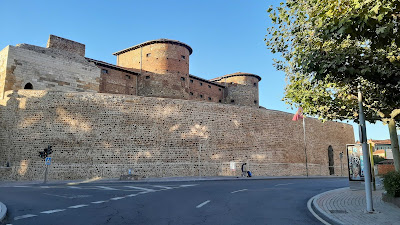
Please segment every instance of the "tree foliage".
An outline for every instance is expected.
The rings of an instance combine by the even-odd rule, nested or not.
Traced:
[[[399,1],[381,0],[372,1],[368,0],[289,0],[276,7],[268,8],[269,15],[274,25],[268,28],[268,34],[265,40],[267,45],[272,52],[280,54],[280,59],[275,61],[277,69],[286,72],[288,84],[286,88],[285,99],[287,103],[296,106],[301,103],[305,112],[311,115],[316,115],[324,119],[346,119],[357,120],[358,110],[356,98],[358,85],[360,84],[364,95],[367,119],[371,122],[385,118],[392,118],[394,110],[400,105],[400,40],[398,36],[400,17],[400,5]]]

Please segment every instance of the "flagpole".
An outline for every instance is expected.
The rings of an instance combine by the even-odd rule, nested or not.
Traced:
[[[305,156],[306,172],[307,177],[309,176],[308,167],[307,153],[306,146],[306,142],[305,127],[305,119],[303,115],[303,126],[304,142],[304,146]]]

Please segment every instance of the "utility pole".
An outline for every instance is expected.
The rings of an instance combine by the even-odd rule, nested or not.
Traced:
[[[359,114],[359,120],[360,142],[362,143],[363,161],[364,167],[365,189],[366,197],[367,209],[366,209],[368,213],[372,213],[374,211],[373,206],[372,196],[371,183],[371,175],[370,170],[371,172],[370,163],[370,156],[369,158],[370,153],[367,142],[366,128],[364,111],[363,110],[363,102],[361,90],[361,86],[359,84],[358,88],[358,92]]]

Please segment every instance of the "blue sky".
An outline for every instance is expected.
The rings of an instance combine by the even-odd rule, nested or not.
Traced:
[[[19,43],[26,43],[45,47],[49,33],[86,44],[86,56],[92,58],[115,64],[117,59],[112,53],[148,40],[163,38],[178,40],[187,44],[193,48],[193,53],[190,58],[190,74],[209,79],[239,71],[257,74],[263,78],[260,84],[260,104],[266,108],[294,113],[296,109],[291,109],[281,101],[284,92],[285,78],[283,73],[276,71],[272,64],[273,55],[267,49],[263,40],[269,23],[266,11],[269,5],[277,1],[269,0],[240,1],[236,0],[204,0],[200,1],[180,0],[158,0],[136,1],[121,0],[115,1],[108,0],[86,1],[71,0],[67,1],[24,1],[18,0],[8,1],[2,0],[0,4],[1,13],[0,50],[8,45],[15,45]],[[381,124],[367,124],[367,131],[368,139],[389,139],[388,127]],[[355,138],[358,139],[358,128],[355,127]]]

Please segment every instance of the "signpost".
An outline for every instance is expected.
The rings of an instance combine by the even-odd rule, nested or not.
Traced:
[[[42,157],[40,158],[45,159],[45,166],[46,164],[45,171],[44,183],[45,185],[47,181],[48,167],[50,164],[51,166],[51,157],[47,157],[53,152],[52,148],[53,147],[49,145],[48,147],[43,150],[45,151],[40,151],[39,153],[39,157]]]

